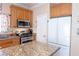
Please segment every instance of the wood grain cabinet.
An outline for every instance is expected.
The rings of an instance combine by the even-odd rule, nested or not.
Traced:
[[[3,48],[9,47],[17,45],[21,44],[20,43],[20,38],[19,37],[15,37],[13,38],[9,38],[1,40],[0,41],[0,47]]]
[[[17,27],[17,23],[16,18],[17,20],[16,16],[16,12],[17,12],[15,7],[13,6],[12,5],[10,9],[11,9],[10,23],[10,27],[13,28]]]
[[[30,22],[29,16],[30,18],[29,11],[30,10],[24,10],[24,18],[25,20],[29,20]]]
[[[20,43],[20,37],[15,37],[17,38],[13,38],[13,39],[12,42],[13,40],[13,45],[19,45]]]
[[[8,39],[6,40],[0,40],[0,45],[2,48],[6,48],[7,47],[12,46],[12,40]]]
[[[30,25],[32,28],[32,11],[18,6],[12,5],[11,6],[11,22],[10,20],[11,24],[11,27],[17,27],[17,20],[21,19],[28,20],[30,21]]]
[[[36,40],[36,33],[33,33],[32,38],[32,40]]]
[[[50,7],[50,18],[55,17],[67,16],[71,16],[72,14],[72,4],[70,3],[63,3],[56,5],[58,4],[54,4],[52,3]]]
[[[32,27],[32,19],[33,21],[32,17],[33,13],[31,10],[25,10],[24,13],[24,20],[26,20],[30,21],[30,27]]]
[[[30,9],[29,13],[29,17],[30,23],[30,27],[32,27],[33,23],[33,15],[32,17],[33,13]]]
[[[21,8],[16,8],[17,12],[16,13],[16,18],[19,19],[24,19],[24,10]]]

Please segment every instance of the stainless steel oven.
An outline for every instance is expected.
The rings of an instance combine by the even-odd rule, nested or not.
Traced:
[[[21,44],[29,41],[32,41],[32,29],[28,29],[30,30],[27,32],[21,32],[18,34],[16,35],[20,36],[20,42]]]

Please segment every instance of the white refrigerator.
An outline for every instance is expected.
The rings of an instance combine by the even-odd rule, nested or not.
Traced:
[[[50,19],[48,23],[48,43],[54,43],[67,46],[70,46],[70,30],[71,26],[70,28],[71,22],[71,16],[66,16],[68,17],[64,17],[54,18]]]

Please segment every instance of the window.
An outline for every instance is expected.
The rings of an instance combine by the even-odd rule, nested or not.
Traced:
[[[4,14],[0,14],[0,32],[7,32],[9,27],[9,20],[8,16]]]

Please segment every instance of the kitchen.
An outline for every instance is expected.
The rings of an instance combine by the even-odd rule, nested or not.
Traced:
[[[1,4],[0,5],[0,12],[1,14],[0,19],[1,17],[0,22],[0,30],[1,28],[0,33],[0,55],[4,55],[8,56],[6,55],[15,56],[58,56],[56,55],[61,56],[69,56],[70,54],[70,48],[71,43],[70,45],[71,40],[70,42],[71,37],[70,39],[71,33],[70,35],[71,31],[70,33],[71,28],[72,8],[72,4],[70,3],[62,3],[58,4],[54,3],[25,3],[26,4],[20,3],[3,3]]]
[[[27,35],[30,35],[29,37],[31,37],[30,30],[31,30],[31,27],[32,25],[31,25],[31,21],[32,19],[31,19],[32,12],[30,10],[25,10],[26,9],[21,8],[14,5],[11,5],[6,3],[6,4],[1,4],[3,6],[1,7],[1,13],[3,14],[1,15],[0,26],[1,27],[1,31],[0,31],[1,33],[0,33],[1,34],[0,37],[3,40],[3,39],[9,39],[4,41],[4,43],[1,43],[1,45],[4,45],[4,46],[2,46],[4,48],[8,47],[9,45],[17,45],[20,44],[21,42],[20,42],[20,37],[19,36],[22,36],[23,34],[21,35],[21,33],[18,33],[22,31],[27,31],[28,33]],[[20,13],[23,13],[23,12],[28,12],[28,14],[24,16],[24,15],[21,15]],[[26,25],[27,27],[20,27],[20,26],[23,26],[22,23],[26,23],[27,25]],[[27,18],[28,20],[25,19],[26,16],[28,16],[28,18]],[[13,41],[14,40],[14,44],[12,44]],[[8,8],[5,10],[5,8]],[[19,35],[18,37],[16,35]],[[10,40],[10,39],[13,39],[13,40]],[[21,20],[23,20],[22,22]],[[10,43],[8,44],[8,42]],[[9,11],[7,12],[7,11]],[[15,11],[17,11],[15,12]],[[10,14],[10,13],[12,13]],[[30,14],[31,13],[31,15]],[[16,15],[18,15],[16,16]],[[17,28],[17,27],[19,27]],[[6,43],[4,44],[4,43]],[[8,10],[9,9],[9,10]],[[5,11],[5,12],[4,11]],[[17,12],[17,13],[16,12]],[[29,15],[29,16],[28,15]],[[30,16],[30,17],[29,17]],[[5,19],[5,20],[4,19]],[[4,20],[4,21],[3,20]],[[26,21],[25,20],[26,20]],[[29,23],[30,23],[30,24]],[[24,25],[25,26],[25,25]],[[2,41],[1,42],[2,42]]]
[[[22,55],[29,56],[27,55],[31,56],[35,55],[35,56],[37,55],[39,56],[44,55],[42,56],[47,55],[53,55],[51,54],[55,53],[55,51],[59,49],[58,47],[50,45],[46,43],[44,44],[40,42],[36,41],[36,33],[33,33],[32,31],[33,27],[32,29],[33,23],[32,25],[33,21],[33,17],[32,19],[33,15],[33,11],[32,10],[28,8],[28,9],[21,6],[24,4],[13,4],[3,3],[1,4],[0,5],[1,5],[1,9],[0,10],[1,10],[1,14],[0,19],[1,17],[0,22],[0,30],[1,28],[0,33],[0,55],[4,55],[8,56],[6,55],[15,56],[20,56],[18,55],[24,56]],[[29,5],[31,4],[27,4],[25,5]],[[27,50],[25,49],[28,48]]]

